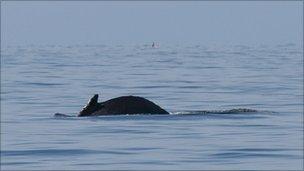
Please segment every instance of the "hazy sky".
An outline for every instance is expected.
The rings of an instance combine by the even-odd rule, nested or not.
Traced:
[[[162,43],[189,43],[212,44],[272,44],[291,43],[302,44],[303,32],[303,7],[302,2],[277,2],[273,1],[269,2],[206,2],[161,2],[157,1],[135,2],[108,2],[104,1],[94,2],[52,2],[48,1],[44,2],[7,2],[1,2],[1,35],[2,45],[37,44],[99,44],[148,43],[155,41]]]

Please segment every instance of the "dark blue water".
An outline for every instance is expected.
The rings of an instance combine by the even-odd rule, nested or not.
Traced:
[[[303,169],[303,52],[300,45],[290,44],[269,46],[213,46],[191,45],[163,45],[158,48],[152,48],[148,45],[111,45],[47,46],[20,46],[2,47],[1,52],[1,169],[275,169]],[[67,117],[52,117],[57,112],[76,115],[94,93],[100,93],[100,101],[123,95],[135,95],[144,97],[158,104],[173,114],[166,116],[112,116],[87,118]],[[197,110],[223,110],[235,108],[245,108],[256,109],[260,112],[221,115],[217,114],[199,114],[181,115],[180,111]]]

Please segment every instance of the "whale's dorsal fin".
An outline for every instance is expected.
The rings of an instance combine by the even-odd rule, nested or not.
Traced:
[[[95,94],[89,101],[87,105],[87,106],[96,105],[97,105],[98,101],[98,94]]]
[[[98,94],[96,94],[88,101],[87,105],[84,106],[82,110],[81,112],[80,110],[79,116],[85,116],[90,114],[94,112],[96,109],[98,105]]]

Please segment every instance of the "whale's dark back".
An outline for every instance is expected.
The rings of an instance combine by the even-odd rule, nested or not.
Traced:
[[[100,103],[99,104],[100,108],[91,114],[89,115],[109,115],[128,114],[170,114],[165,110],[161,108],[161,107],[150,101],[144,98],[136,96],[124,96],[116,98]]]

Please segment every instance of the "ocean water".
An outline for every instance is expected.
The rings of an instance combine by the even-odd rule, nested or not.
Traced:
[[[169,45],[163,44],[158,48],[153,48],[149,45],[139,44],[126,45],[20,46],[9,46],[1,48],[1,169],[35,169],[39,170],[52,169],[204,169],[299,169],[303,169],[303,52],[301,46],[296,44],[264,45],[228,45],[224,46],[214,45],[207,46],[199,45]],[[112,116],[77,118],[79,117],[53,117],[56,112],[76,115],[95,92],[100,95],[100,101],[124,95],[133,95],[145,97],[173,114],[165,116],[158,115]],[[213,110],[226,110],[236,108],[246,108],[259,110],[255,113],[221,114],[198,114],[181,112],[186,111]]]

